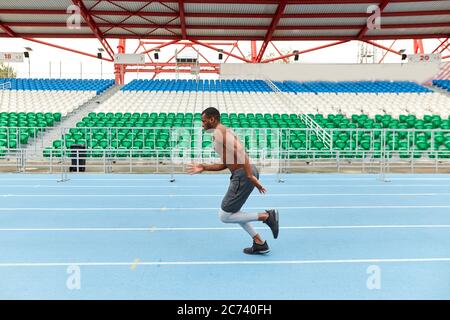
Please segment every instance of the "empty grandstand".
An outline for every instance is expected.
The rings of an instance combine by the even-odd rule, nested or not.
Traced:
[[[84,118],[46,149],[45,156],[62,156],[61,150],[67,149],[76,144],[86,145],[92,152],[87,152],[87,157],[133,157],[138,158],[184,156],[194,157],[195,150],[203,149],[203,155],[213,155],[210,134],[204,133],[199,135],[201,112],[205,106],[213,106],[221,110],[223,123],[233,128],[244,140],[247,148],[256,157],[279,157],[292,159],[321,158],[380,158],[385,151],[388,158],[448,158],[450,154],[450,98],[446,96],[411,82],[298,82],[274,82],[285,95],[290,95],[295,106],[285,105],[283,101],[264,81],[222,80],[210,81],[140,80],[133,81]],[[300,114],[307,114],[332,137],[332,146],[327,146],[321,138],[301,119]]]
[[[84,153],[88,159],[95,158],[152,158],[169,160],[175,157],[192,158],[214,158],[210,134],[201,130],[201,113],[205,106],[217,107],[221,112],[223,124],[233,128],[245,142],[245,146],[252,156],[263,161],[276,158],[293,160],[324,159],[431,159],[445,159],[450,157],[450,97],[409,81],[355,81],[339,82],[323,81],[317,82],[275,81],[270,84],[267,80],[134,80],[89,112],[82,111],[73,127],[62,127],[56,131],[55,138],[41,145],[44,159],[70,157],[72,145],[80,145],[89,151]],[[19,149],[59,122],[81,106],[113,85],[113,80],[84,80],[4,79],[1,83],[10,83],[9,89],[1,90],[1,124],[0,147],[4,157],[8,150]],[[446,81],[434,81],[435,86],[445,88]],[[312,127],[301,115],[314,122],[318,127]],[[329,136],[330,141],[326,141],[317,128]]]
[[[271,300],[414,299],[449,299],[450,255],[450,0],[57,0],[1,0],[0,13],[0,299],[156,299],[155,308],[146,308],[146,314],[159,308],[171,318],[214,318],[214,313],[279,318],[277,313],[290,312],[287,302],[280,308]],[[250,304],[235,304],[232,300],[258,301]],[[178,299],[174,304],[159,303],[164,299]],[[307,314],[302,305],[291,312]],[[197,299],[206,299],[205,303],[192,303]]]
[[[0,154],[5,155],[7,149],[19,149],[24,147],[29,143],[30,139],[34,139],[41,135],[50,127],[53,127],[68,115],[74,112],[77,108],[105,90],[115,83],[111,80],[74,80],[36,79],[0,79],[0,84],[5,86],[0,92],[0,147],[2,150]]]

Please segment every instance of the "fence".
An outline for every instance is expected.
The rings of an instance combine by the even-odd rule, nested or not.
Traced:
[[[187,163],[220,161],[213,150],[212,135],[202,131],[202,127],[153,127],[87,127],[65,128],[33,128],[1,127],[0,132],[0,170],[5,171],[34,172],[68,172],[72,164],[73,157],[86,160],[86,167],[89,172],[165,172],[177,173],[183,172]],[[384,129],[327,129],[331,139],[331,146],[327,146],[318,138],[315,129],[273,128],[232,128],[243,144],[251,159],[265,171],[279,174],[300,171],[316,172],[320,171],[343,172],[349,170],[357,170],[364,172],[382,173],[394,170],[413,172],[424,170],[435,172],[446,172],[450,167],[450,130]],[[57,130],[56,134],[60,139],[53,141],[45,141],[45,135],[47,130]],[[76,143],[84,146],[83,152],[70,149]]]
[[[5,83],[0,83],[0,90],[6,90],[11,88],[11,82],[3,82]]]

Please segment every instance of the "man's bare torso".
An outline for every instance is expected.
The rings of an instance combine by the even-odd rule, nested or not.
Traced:
[[[246,158],[248,162],[248,158],[243,147],[239,140],[231,129],[219,124],[214,131],[213,138],[215,151],[218,153],[222,161],[228,169],[232,172],[238,169],[243,168]]]

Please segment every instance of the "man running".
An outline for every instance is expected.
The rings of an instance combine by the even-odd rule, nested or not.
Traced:
[[[252,164],[242,145],[230,129],[220,123],[220,112],[215,108],[206,108],[202,114],[202,121],[203,129],[208,130],[213,130],[214,149],[219,155],[222,161],[222,164],[194,164],[188,165],[188,173],[195,174],[205,171],[220,171],[228,168],[231,172],[230,183],[228,190],[222,201],[221,208],[218,215],[223,223],[239,223],[243,229],[248,232],[253,239],[253,245],[243,250],[245,254],[264,254],[270,251],[268,244],[262,238],[253,228],[249,222],[254,221],[261,221],[269,226],[275,239],[278,237],[279,227],[279,219],[278,210],[274,209],[268,210],[262,213],[245,213],[240,210],[256,186],[261,194],[267,193],[266,190],[259,181],[259,173],[256,167]]]

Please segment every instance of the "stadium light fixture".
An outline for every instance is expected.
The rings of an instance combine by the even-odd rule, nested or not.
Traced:
[[[103,72],[102,59],[102,53],[106,50],[103,48],[98,48],[97,58],[100,59],[100,77],[102,80],[103,76]]]
[[[102,48],[98,48],[97,58],[102,59],[102,52],[106,51]]]
[[[28,58],[28,70],[29,68],[28,72],[29,78],[31,78],[31,74],[30,57],[30,52],[34,50],[30,47],[25,47],[23,48],[27,51],[24,52],[24,57],[27,58]]]
[[[400,55],[401,53],[401,58],[402,62],[404,60],[406,60],[407,56],[405,53],[406,51],[405,49],[400,49],[402,50],[399,50]]]

